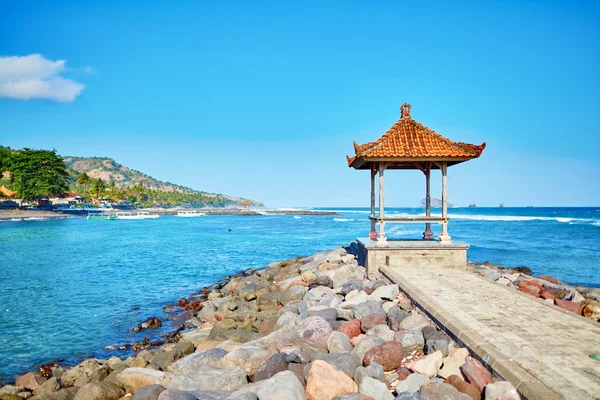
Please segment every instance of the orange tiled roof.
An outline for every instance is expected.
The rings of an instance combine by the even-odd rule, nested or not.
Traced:
[[[15,197],[16,195],[14,192],[2,186],[1,188],[0,186],[0,197]]]
[[[403,104],[401,108],[401,118],[377,141],[359,145],[354,141],[355,157],[347,157],[349,167],[359,158],[396,158],[400,161],[404,158],[414,159],[419,158],[425,159],[432,158],[478,158],[486,146],[485,142],[480,146],[459,142],[454,142],[438,134],[410,117],[410,104]]]

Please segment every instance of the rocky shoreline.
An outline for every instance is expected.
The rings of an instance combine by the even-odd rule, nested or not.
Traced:
[[[40,370],[21,375],[14,384],[0,388],[0,400],[102,400],[293,399],[362,399],[389,400],[448,399],[466,400],[520,399],[511,383],[495,380],[483,364],[454,342],[404,296],[395,284],[365,276],[365,269],[358,265],[352,246],[271,264],[258,271],[251,269],[226,278],[179,302],[165,307],[165,311],[174,314],[169,320],[182,322],[179,327],[159,341],[144,340],[134,345],[135,355],[124,359],[113,357],[107,360],[91,358],[71,368],[55,364],[41,365]],[[469,263],[468,269],[492,281],[530,294],[574,312],[596,319],[600,316],[599,290],[577,288],[565,285],[550,277],[530,277],[525,269],[507,269],[487,263],[479,264]],[[134,332],[160,327],[162,320],[152,317],[135,327]]]

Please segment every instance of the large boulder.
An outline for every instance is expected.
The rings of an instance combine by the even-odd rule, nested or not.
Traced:
[[[370,300],[378,301],[387,300],[392,301],[397,297],[399,293],[399,289],[398,285],[387,285],[383,286],[378,286],[369,296]]]
[[[33,395],[46,395],[52,393],[58,392],[61,388],[61,384],[58,378],[52,377],[34,389],[33,390]]]
[[[360,385],[359,392],[364,395],[368,396],[376,400],[394,400],[394,397],[388,389],[385,383],[375,379],[369,377],[365,377]]]
[[[413,373],[408,375],[405,379],[401,381],[396,385],[396,389],[397,393],[409,391],[417,391],[423,386],[429,383],[430,379],[426,376],[418,373]]]
[[[336,396],[354,392],[358,392],[358,388],[355,382],[347,375],[334,368],[326,362],[321,360],[317,360],[313,362],[307,381],[306,394],[308,400],[329,400]]]
[[[271,356],[263,365],[261,365],[254,375],[254,382],[268,379],[280,372],[288,369],[288,365],[286,361],[287,354],[283,353],[276,353]]]
[[[394,305],[388,310],[387,315],[387,323],[390,329],[394,331],[400,331],[400,325],[402,321],[410,316],[409,313],[399,308],[398,306]]]
[[[78,390],[73,400],[118,400],[125,394],[125,390],[120,386],[113,382],[109,381],[105,381],[101,382],[91,382],[84,385]]]
[[[243,346],[229,353],[223,357],[222,364],[223,368],[230,368],[238,366],[243,368],[248,376],[252,376],[259,369],[261,365],[269,359],[273,353],[272,351],[262,349],[262,348],[251,346]]]
[[[15,386],[19,387],[23,387],[30,390],[34,390],[36,388],[46,380],[42,377],[40,373],[29,372],[21,376],[15,381]]]
[[[255,393],[260,400],[278,400],[282,399],[291,400],[305,400],[306,398],[304,388],[294,373],[290,371],[284,371],[278,373],[269,379],[259,382],[256,387]]]
[[[410,316],[401,321],[399,325],[399,330],[414,330],[421,331],[425,326],[429,325],[429,321],[427,317],[422,314],[416,313],[413,312]]]
[[[360,318],[361,324],[361,332],[365,333],[372,328],[378,325],[386,324],[386,315],[381,313],[373,313]]]
[[[431,378],[437,374],[442,364],[443,356],[442,351],[437,351],[433,353],[422,357],[415,361],[409,363],[405,366],[413,371],[424,375]]]
[[[234,391],[239,389],[243,386],[247,384],[246,372],[241,367],[237,366],[230,368],[216,368],[205,365],[201,365],[186,376],[174,376],[169,383],[165,386],[170,389],[175,389],[187,391],[217,390]]]
[[[347,335],[350,339],[361,334],[361,323],[359,319],[353,319],[353,320],[342,323],[338,329],[338,331],[339,331]]]
[[[365,354],[371,349],[385,342],[383,339],[375,337],[366,337],[359,341],[351,352],[356,358],[359,363],[362,364],[364,359]]]
[[[142,388],[137,392],[133,398],[133,400],[158,400],[161,393],[167,389],[160,385],[150,385]]]
[[[352,351],[353,347],[350,341],[350,339],[347,335],[343,333],[338,331],[333,331],[330,335],[327,342],[327,348],[330,353],[349,353]]]
[[[93,358],[84,361],[80,364],[66,371],[61,377],[62,385],[65,387],[75,386],[80,387],[91,381],[93,375],[104,378],[109,375],[109,368],[98,360]]]
[[[330,335],[333,331],[331,324],[323,318],[314,316],[316,317],[309,317],[300,323],[296,332],[299,339],[309,347],[323,351],[326,351],[327,347],[327,341]]]
[[[384,369],[384,371],[392,371],[401,366],[404,355],[402,344],[394,340],[384,342],[384,343],[374,347],[367,351],[363,359],[364,366],[368,366],[373,362],[380,364]]]
[[[460,368],[462,372],[469,382],[473,384],[482,392],[486,385],[494,381],[491,375],[483,365],[477,360],[469,356],[470,357],[466,357],[465,362]]]
[[[173,378],[173,374],[150,369],[133,367],[134,368],[128,368],[117,374],[117,380],[128,392],[134,394],[142,387],[155,384],[161,385],[167,387],[169,382]]]
[[[379,301],[366,301],[358,304],[353,307],[355,316],[356,318],[361,319],[366,316],[372,314],[382,314],[385,320],[386,313],[381,306]],[[365,292],[360,292],[363,293]]]
[[[520,397],[515,387],[511,383],[506,381],[491,383],[485,387],[485,400],[520,400]]]
[[[183,358],[168,366],[167,371],[181,375],[185,375],[197,368],[199,366],[203,364],[218,368],[222,367],[222,359],[229,353],[225,350],[220,348],[213,348],[197,353],[191,354]]]
[[[344,373],[350,377],[353,377],[356,369],[359,367],[359,364],[354,356],[348,353],[323,353],[315,356],[313,360],[318,360],[327,362],[331,366],[339,371]]]

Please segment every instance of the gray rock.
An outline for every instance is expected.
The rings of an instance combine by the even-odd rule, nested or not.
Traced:
[[[421,374],[416,373],[412,373],[402,381],[399,382],[396,387],[396,393],[417,391],[424,385],[430,383],[430,379],[426,376]]]
[[[489,270],[484,274],[484,278],[491,281],[496,281],[501,278],[501,274],[498,271],[494,270]]]
[[[316,278],[308,280],[307,284],[310,290],[311,289],[312,289],[319,286],[325,286],[323,287],[333,288],[333,281],[330,277],[326,276],[317,276]]]
[[[231,392],[227,391],[217,390],[213,390],[209,391],[198,391],[192,392],[195,397],[199,400],[221,400],[231,395]]]
[[[197,397],[191,392],[183,391],[175,389],[168,389],[159,394],[158,400],[197,400]]]
[[[405,319],[411,315],[409,313],[399,308],[399,307],[395,305],[390,308],[387,314],[387,321],[388,327],[394,331],[399,331],[401,322]]]
[[[233,340],[240,343],[245,343],[256,339],[261,336],[257,333],[250,329],[240,329],[242,328],[225,330],[215,326],[211,331],[208,337],[208,340],[216,340],[218,341]]]
[[[354,377],[354,372],[360,365],[352,354],[348,353],[325,353],[323,354],[319,354],[315,356],[314,360],[321,360],[326,362],[339,371],[343,372],[347,375],[352,378]]]
[[[291,353],[287,355],[285,359],[286,363],[306,364],[310,362],[310,355],[306,353],[298,351]]]
[[[349,338],[346,334],[338,331],[333,331],[328,339],[327,344],[328,351],[331,353],[349,353],[354,349]]]
[[[68,388],[64,388],[54,393],[50,393],[45,395],[35,396],[30,398],[30,400],[73,400],[78,390],[78,387],[70,387]]]
[[[354,355],[360,366],[363,361],[366,352],[375,347],[385,342],[385,340],[375,337],[366,337],[359,341],[350,354]]]
[[[297,334],[304,344],[311,348],[325,351],[327,348],[327,341],[330,335],[333,331],[331,324],[321,317],[309,317],[298,326]]]
[[[182,375],[186,375],[201,365],[207,365],[218,368],[222,368],[222,359],[229,353],[222,348],[211,348],[198,353],[191,354],[168,366],[167,371]]]
[[[594,300],[600,302],[600,288],[586,288],[581,291],[581,293],[584,298]]]
[[[251,346],[244,346],[236,349],[227,354],[223,359],[223,367],[230,368],[238,366],[238,367],[242,367],[248,376],[252,376],[271,356],[273,352],[259,347]]]
[[[149,385],[144,387],[143,387],[134,395],[133,400],[158,400],[160,394],[167,389],[161,385]]]
[[[51,377],[40,385],[37,388],[33,389],[33,394],[36,395],[43,395],[57,392],[61,389],[61,385],[59,380],[55,377]]]
[[[336,309],[334,308],[317,307],[313,307],[307,310],[307,314],[309,317],[312,316],[317,316],[322,318],[326,320],[331,323],[337,320],[338,314]]]
[[[340,305],[343,300],[343,297],[339,295],[326,295],[321,299],[317,305],[319,306],[323,306],[331,308],[335,308],[339,305]]]
[[[273,355],[254,373],[254,382],[256,382],[270,378],[279,372],[287,370],[287,364],[286,360],[287,356],[285,353],[278,353]]]
[[[256,395],[261,400],[277,400],[281,399],[292,400],[306,400],[304,388],[294,373],[290,371],[284,371],[277,374],[271,378],[258,383],[256,389]]]
[[[386,325],[380,324],[382,325],[377,325],[370,329],[365,333],[366,336],[371,337],[377,337],[382,339],[385,341],[390,341],[394,340],[395,332],[393,331]]]
[[[211,367],[207,365],[200,365],[185,376],[176,376],[166,385],[168,389],[176,389],[186,391],[221,390],[230,391],[234,391],[247,384],[246,372],[241,367],[237,366],[230,368],[223,368],[223,369]]]
[[[427,339],[426,340],[424,350],[426,354],[431,354],[438,350],[441,351],[444,357],[448,355],[449,349],[450,338],[441,332],[437,332],[437,333]]]
[[[353,307],[355,318],[360,319],[368,315],[373,314],[379,314],[386,315],[379,301],[367,301],[358,304]]]
[[[423,398],[420,394],[419,392],[403,392],[396,396],[394,400],[423,400]]]
[[[408,330],[402,332],[396,336],[395,340],[402,344],[405,356],[410,354],[416,350],[423,350],[425,344],[424,337],[421,331]]]
[[[485,390],[485,400],[520,400],[520,397],[516,389],[510,382],[506,381],[502,381],[486,385]]]
[[[340,396],[337,396],[332,399],[333,400],[363,400],[364,398],[362,394],[356,393],[351,393]]]
[[[286,311],[279,317],[275,326],[277,328],[279,328],[287,325],[296,324],[296,320],[297,314],[294,313],[289,311]]]
[[[379,379],[384,377],[384,371],[382,366],[376,362],[372,362],[369,366],[365,367],[359,367],[355,370],[354,379],[359,387],[365,377],[368,377],[380,380]]]
[[[362,282],[360,280],[356,279],[351,279],[353,280],[348,281],[341,286],[340,293],[344,296],[346,296],[350,291],[354,290],[358,290],[358,291],[362,290],[363,286]]]
[[[424,327],[429,325],[429,321],[427,317],[421,314],[417,313],[413,313],[402,321],[398,327],[402,330],[416,330],[421,331]]]
[[[74,397],[74,400],[118,400],[125,394],[125,390],[114,382],[105,381],[103,382],[91,382],[80,387]]]
[[[0,388],[0,395],[10,395],[14,394],[15,395],[27,389],[21,386],[7,385],[6,385]]]
[[[99,360],[93,358],[85,360],[80,364],[66,371],[61,377],[62,385],[65,387],[76,386],[80,387],[89,382],[93,373],[99,370],[104,369],[106,373],[105,377],[109,375],[108,366],[105,367]]]
[[[563,300],[569,300],[578,303],[582,302],[585,298],[585,297],[581,295],[578,291],[574,289],[571,289],[563,296]]]
[[[335,294],[334,290],[328,287],[322,286],[318,286],[314,288],[309,290],[304,297],[304,300],[320,301],[322,297],[328,294],[335,295]]]
[[[355,319],[354,312],[352,309],[347,309],[338,307],[337,309],[336,307],[338,314],[338,319],[349,321]]]
[[[389,300],[392,301],[397,297],[399,293],[399,289],[398,285],[383,285],[378,287],[369,295],[369,299],[375,301]]]
[[[365,377],[361,383],[359,387],[359,392],[364,395],[369,396],[373,398],[373,400],[394,400],[394,397],[387,388],[386,384],[378,380],[369,377]]]
[[[205,321],[207,317],[208,318],[212,316],[217,310],[216,306],[210,301],[208,301],[203,303],[203,307],[200,311],[196,313],[196,317],[201,321]]]
[[[238,392],[232,394],[225,399],[226,400],[258,400],[258,398],[254,393],[248,392]]]
[[[294,302],[297,301],[301,301],[304,297],[307,291],[307,287],[297,285],[290,288],[285,292],[284,303]]]

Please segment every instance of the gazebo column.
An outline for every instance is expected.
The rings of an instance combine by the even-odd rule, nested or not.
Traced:
[[[387,240],[385,234],[385,227],[384,229],[385,224],[384,219],[385,215],[384,206],[384,176],[385,166],[383,163],[379,163],[379,231],[377,239],[379,243],[384,244]]]
[[[431,216],[431,208],[430,185],[430,177],[431,165],[429,165],[423,171],[425,175],[426,179],[426,216],[429,217]],[[431,224],[427,221],[425,231],[423,234],[423,240],[433,240],[433,233],[431,230]]]
[[[447,162],[441,162],[442,182],[442,218],[445,220],[442,224],[442,231],[439,237],[439,241],[442,243],[450,243],[451,238],[448,233],[448,220],[447,209],[448,205],[447,192]]]
[[[377,173],[375,166],[372,166],[371,171],[371,217],[375,217],[375,206],[376,202],[375,195],[375,177]],[[369,235],[370,240],[376,241],[377,237],[377,233],[375,229],[375,221],[371,219],[371,227]]]

